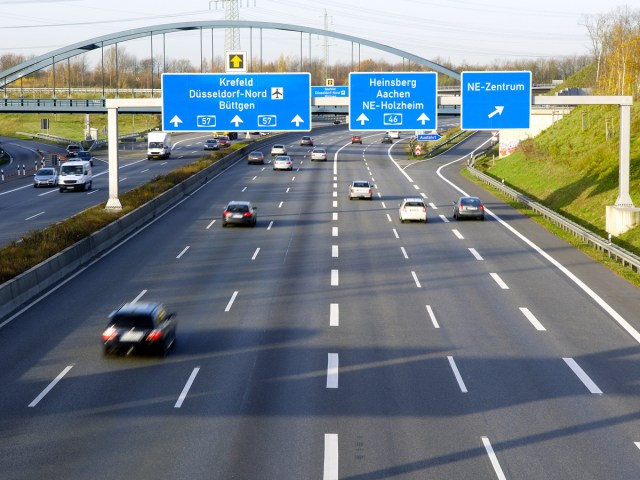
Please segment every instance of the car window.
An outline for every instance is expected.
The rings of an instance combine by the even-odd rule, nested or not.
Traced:
[[[424,205],[424,203],[415,201],[410,201],[412,202],[407,202],[406,201],[405,206],[418,207],[423,207]]]
[[[113,323],[116,327],[121,328],[125,328],[132,329],[130,328],[145,329],[154,329],[154,324],[153,319],[150,315],[132,314],[116,314],[113,318]]]
[[[461,200],[461,204],[467,206],[478,206],[481,204],[480,203],[479,199],[469,198],[465,198]]]
[[[54,170],[52,169],[41,169],[36,173],[39,175],[52,175],[54,174]]]
[[[369,186],[368,182],[354,182],[354,187],[369,187]]]
[[[235,206],[230,206],[228,209],[228,211],[236,213],[241,213],[246,212],[248,211],[248,207],[244,205],[233,205]]]

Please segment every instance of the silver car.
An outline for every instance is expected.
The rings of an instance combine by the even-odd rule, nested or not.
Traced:
[[[56,169],[52,167],[43,167],[38,170],[34,175],[34,189],[42,186],[46,187],[47,186],[54,187],[58,185],[58,174]]]
[[[321,148],[317,147],[312,150],[311,155],[311,161],[326,161],[327,159],[327,152],[325,148]]]
[[[368,181],[364,180],[357,180],[352,182],[349,186],[349,199],[359,198],[363,198],[367,199],[372,200],[373,192],[373,187]]]
[[[230,201],[223,211],[222,226],[226,227],[230,224],[237,224],[255,227],[257,222],[257,207],[253,206],[250,201]]]
[[[483,205],[479,197],[465,196],[460,196],[457,202],[453,202],[453,215],[454,219],[459,220],[465,218],[473,218],[481,220],[485,219],[484,205]]]
[[[285,145],[281,144],[274,144],[271,149],[271,156],[282,155],[287,155],[287,151]]]
[[[273,170],[293,170],[293,164],[292,160],[290,156],[282,155],[277,155],[273,161]]]

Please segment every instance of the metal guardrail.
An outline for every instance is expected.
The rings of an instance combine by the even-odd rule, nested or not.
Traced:
[[[479,171],[472,166],[467,166],[469,172],[477,178],[499,190],[509,197],[526,205],[534,211],[557,225],[564,230],[571,233],[589,245],[601,251],[605,252],[610,258],[614,258],[624,266],[629,268],[634,271],[640,273],[640,257],[618,246],[575,223],[546,207],[530,199],[525,195],[503,184],[497,180]]]

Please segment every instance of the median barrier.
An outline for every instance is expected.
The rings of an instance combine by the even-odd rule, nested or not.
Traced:
[[[264,139],[239,149],[210,166],[204,169],[150,201],[62,251],[14,278],[0,285],[0,319],[4,318],[56,286],[66,277],[72,274],[84,265],[103,254],[132,233],[163,213],[177,202],[244,157],[247,153],[263,143],[267,143],[270,139]]]

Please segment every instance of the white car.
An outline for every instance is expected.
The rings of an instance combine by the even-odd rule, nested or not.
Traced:
[[[282,155],[287,155],[287,153],[285,145],[281,144],[274,144],[271,149],[271,156]]]
[[[368,181],[364,180],[357,180],[352,182],[349,186],[349,199],[358,198],[363,198],[367,199],[372,200],[373,191],[373,187]]]
[[[325,148],[321,148],[317,147],[312,150],[311,155],[311,161],[326,161],[327,159],[327,153]]]
[[[408,221],[418,221],[427,223],[427,207],[423,198],[404,198],[399,209],[399,216],[401,223]]]
[[[293,163],[291,157],[286,155],[277,155],[273,161],[273,170],[293,170]]]
[[[398,131],[389,131],[388,134],[392,139],[399,139],[400,137],[400,132]]]

